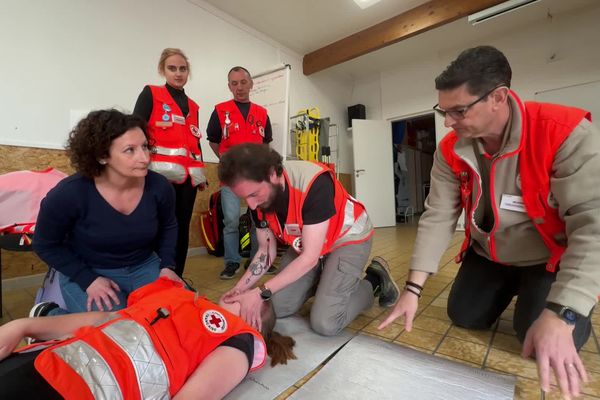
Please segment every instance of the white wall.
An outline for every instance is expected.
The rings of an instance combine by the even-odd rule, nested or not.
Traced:
[[[61,148],[68,134],[71,111],[114,107],[131,111],[144,84],[161,84],[165,81],[157,74],[156,67],[161,50],[166,47],[178,47],[186,51],[192,66],[192,77],[186,86],[186,93],[200,105],[200,125],[203,132],[214,105],[232,97],[227,88],[226,72],[234,65],[242,65],[256,74],[283,62],[292,65],[290,113],[302,108],[317,106],[321,108],[321,114],[342,125],[340,132],[346,132],[345,109],[351,95],[351,83],[327,73],[308,78],[301,74],[301,57],[267,37],[209,6],[201,0],[188,1],[182,0],[52,0],[4,1],[0,18],[0,36],[3,40],[0,74],[3,78],[2,93],[0,97],[0,143],[37,147]],[[217,160],[204,142],[205,160]],[[345,160],[340,169],[345,170],[352,167]]]
[[[598,80],[600,76],[600,31],[598,23],[600,19],[600,7],[557,15],[551,21],[543,20],[515,30],[508,30],[500,35],[478,37],[470,42],[465,42],[462,46],[440,51],[431,51],[428,55],[405,62],[411,55],[405,53],[399,63],[403,63],[394,69],[357,81],[352,94],[352,102],[368,104],[367,114],[386,119],[395,119],[428,111],[437,101],[437,96],[434,86],[434,79],[465,48],[483,44],[493,45],[502,50],[510,61],[513,72],[512,88],[524,99],[533,99],[535,92]],[[446,132],[441,121],[436,119],[436,127]]]

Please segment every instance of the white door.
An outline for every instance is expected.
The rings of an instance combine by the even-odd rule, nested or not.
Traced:
[[[395,217],[394,185],[393,174],[393,151],[392,144],[391,123],[387,121],[367,120],[352,120],[352,132],[354,163],[354,187],[357,200],[364,204],[375,227],[395,226],[396,222]]]

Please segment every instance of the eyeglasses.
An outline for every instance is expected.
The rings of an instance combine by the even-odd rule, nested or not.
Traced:
[[[497,89],[501,87],[507,87],[504,83],[493,88],[471,103],[458,109],[450,110],[444,110],[439,107],[439,103],[433,106],[433,110],[439,114],[440,116],[444,117],[448,116],[455,120],[461,120],[465,118],[465,115],[470,108],[487,97],[490,94]]]

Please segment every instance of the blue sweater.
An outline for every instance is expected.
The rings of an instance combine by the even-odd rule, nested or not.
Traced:
[[[105,269],[126,267],[141,264],[155,251],[161,260],[161,268],[174,265],[175,246],[177,234],[177,225],[174,212],[175,204],[175,194],[172,185],[162,176],[149,170],[145,180],[144,192],[138,205],[130,215],[125,215],[116,210],[100,195],[93,181],[77,174],[67,177],[49,192],[41,204],[34,235],[33,247],[38,256],[51,267],[59,271],[73,280],[84,290],[99,276],[90,268],[100,268]]]

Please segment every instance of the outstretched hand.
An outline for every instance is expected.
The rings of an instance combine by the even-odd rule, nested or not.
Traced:
[[[107,311],[113,310],[113,301],[115,305],[121,304],[117,294],[120,290],[119,286],[113,281],[105,277],[99,276],[90,284],[86,290],[88,296],[87,303],[87,311],[91,311],[94,303],[99,311],[105,311],[104,307],[105,305]]]
[[[404,317],[404,321],[405,329],[410,332],[412,328],[412,324],[418,307],[418,297],[411,292],[405,290],[400,296],[395,306],[385,319],[378,327],[379,330],[384,329],[399,317]]]
[[[527,357],[535,355],[541,387],[544,392],[550,392],[550,379],[551,369],[553,370],[564,399],[580,396],[581,381],[588,382],[587,373],[575,347],[572,334],[574,327],[567,324],[552,311],[545,309],[531,326],[527,332],[523,347],[522,356]]]

